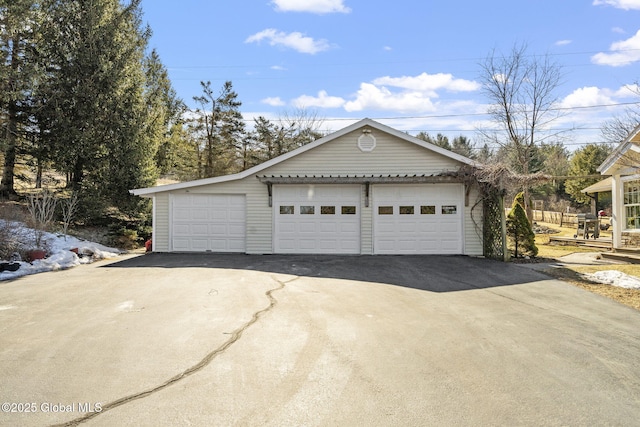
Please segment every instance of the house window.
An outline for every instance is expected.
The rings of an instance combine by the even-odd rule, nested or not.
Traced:
[[[280,214],[294,214],[294,206],[280,206],[279,208]]]
[[[305,215],[311,215],[315,213],[315,207],[313,206],[300,206],[300,214]]]
[[[335,206],[321,206],[321,212],[320,210],[321,215],[334,215],[335,213]]]
[[[378,209],[378,214],[381,215],[393,215],[393,206],[379,206]]]
[[[414,206],[400,206],[399,209],[399,214],[402,215],[413,215],[414,213]]]
[[[354,206],[343,206],[342,205],[341,210],[342,215],[355,215],[356,213],[356,207]]]
[[[436,211],[436,209],[434,205],[424,205],[420,207],[420,213],[423,215],[435,215]]]
[[[453,215],[457,213],[457,206],[453,205],[443,205],[441,209],[443,215]]]
[[[626,224],[626,229],[640,229],[640,181],[630,181],[624,183],[624,201]]]

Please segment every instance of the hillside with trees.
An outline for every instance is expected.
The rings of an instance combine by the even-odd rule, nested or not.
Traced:
[[[239,109],[242,104],[230,81],[217,88],[207,81],[201,83],[203,93],[194,95],[195,109],[189,110],[173,89],[167,70],[157,52],[149,49],[150,28],[142,23],[141,1],[97,0],[87,2],[76,0],[0,0],[0,159],[2,167],[0,199],[19,200],[39,189],[48,188],[66,199],[72,194],[78,200],[77,221],[104,225],[123,222],[125,227],[142,229],[150,224],[150,202],[129,194],[130,189],[155,185],[161,175],[176,180],[205,178],[241,171],[320,137],[320,120],[309,112],[299,111],[274,123],[262,117],[256,121],[254,130],[248,131]]]

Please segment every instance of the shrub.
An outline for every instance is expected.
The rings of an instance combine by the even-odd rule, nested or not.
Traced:
[[[523,193],[518,193],[514,199],[511,209],[506,219],[509,249],[514,253],[514,257],[523,256],[537,256],[538,250],[535,244],[535,236],[531,224],[527,218],[525,210],[523,206]]]

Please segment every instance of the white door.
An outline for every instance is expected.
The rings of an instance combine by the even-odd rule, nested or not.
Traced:
[[[274,218],[274,249],[275,253],[360,254],[360,202],[361,186],[357,185],[276,185],[273,194]]]
[[[245,252],[245,195],[209,194],[180,194],[172,196],[171,219],[171,250],[178,252]]]
[[[422,185],[373,185],[374,253],[379,254],[462,254],[462,249],[464,192],[462,184],[426,184]]]

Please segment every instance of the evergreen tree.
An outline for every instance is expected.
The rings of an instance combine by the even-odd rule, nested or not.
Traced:
[[[195,112],[195,117],[191,120],[190,129],[199,152],[200,177],[212,177],[240,171],[242,161],[238,158],[245,132],[245,128],[239,108],[241,104],[230,80],[225,83],[217,96],[211,86],[211,82],[201,82],[203,94],[194,98],[198,106]]]
[[[27,148],[26,144],[37,138],[37,133],[33,123],[34,87],[40,77],[43,66],[38,60],[36,46],[39,36],[38,30],[41,16],[38,12],[37,2],[30,0],[0,0],[0,147],[3,156],[2,175],[0,182],[0,197],[8,197],[16,194],[14,182],[16,163],[19,155]]]
[[[129,195],[128,189],[153,185],[156,177],[155,157],[158,145],[156,131],[148,135],[152,121],[145,97],[145,75],[143,67],[144,54],[150,31],[141,25],[140,0],[133,0],[125,6],[118,0],[49,0],[44,2],[48,19],[42,29],[45,42],[42,49],[49,65],[49,75],[41,93],[44,104],[40,110],[38,122],[57,169],[66,173],[69,187],[85,190],[85,201],[97,201],[100,209],[110,205],[118,206],[122,210],[134,212],[141,208],[139,199]]]
[[[493,151],[486,142],[480,149],[477,155],[475,156],[475,160],[476,160],[482,164],[487,164],[493,162],[495,156]]]
[[[536,256],[538,252],[538,248],[535,244],[535,235],[526,214],[524,207],[524,193],[517,194],[514,200],[510,211],[507,217],[507,229],[509,249],[513,251],[514,257],[525,256]]]
[[[577,202],[585,205],[591,203],[591,198],[582,192],[583,189],[595,183],[601,179],[598,175],[597,168],[607,157],[611,151],[611,146],[604,144],[595,144],[591,143],[575,151],[570,160],[569,171],[568,175],[577,177],[566,181],[565,186],[565,191]],[[592,177],[586,177],[589,175],[595,175]]]
[[[440,147],[448,150],[452,150],[451,144],[449,142],[448,138],[444,135],[438,133],[435,138],[423,131],[422,131],[416,135],[417,138],[429,143],[436,145]]]
[[[569,165],[569,155],[568,151],[560,141],[559,143],[541,144],[539,151],[542,162],[542,171],[553,177],[568,175]],[[551,181],[535,188],[535,193],[541,193],[546,196],[555,195],[560,196],[564,194],[564,187],[565,181],[554,178]]]
[[[451,150],[456,153],[471,159],[475,159],[474,147],[470,139],[461,135],[453,139],[452,147]]]
[[[177,95],[173,88],[166,69],[162,63],[158,54],[154,49],[144,61],[145,77],[145,98],[147,106],[148,124],[147,133],[151,135],[158,147],[155,158],[156,166],[160,174],[168,174],[173,173],[177,162],[186,155],[183,149],[184,145],[180,139],[183,137],[182,128],[182,115],[185,110],[185,106],[183,102]]]

